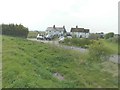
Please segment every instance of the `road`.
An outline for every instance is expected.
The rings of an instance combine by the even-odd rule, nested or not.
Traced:
[[[80,51],[82,53],[84,53],[88,51],[88,50],[80,47],[70,46],[63,45],[59,44],[59,42],[58,41],[54,41],[42,40],[38,40],[35,38],[28,38],[28,40],[37,41],[38,42],[49,43],[57,46],[62,47],[65,49],[73,50]],[[119,63],[120,65],[120,60],[119,62],[120,58],[120,55],[112,55],[109,57],[109,61],[113,62],[114,63]]]

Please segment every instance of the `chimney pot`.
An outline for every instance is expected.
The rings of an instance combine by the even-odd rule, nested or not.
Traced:
[[[78,26],[75,27],[78,28]]]
[[[53,25],[53,28],[55,28],[55,25]]]
[[[62,27],[65,29],[65,26]]]

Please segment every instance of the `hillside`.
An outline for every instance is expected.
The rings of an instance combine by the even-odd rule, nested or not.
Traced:
[[[3,84],[3,88],[53,88],[99,88],[97,87],[106,88],[106,87],[117,88],[118,86],[118,68],[117,64],[115,64],[109,61],[105,61],[101,63],[94,62],[90,63],[90,62],[86,60],[87,56],[87,53],[84,54],[76,51],[68,50],[63,49],[56,46],[52,46],[52,45],[33,41],[29,41],[25,39],[14,37],[3,36],[2,40],[3,46],[2,62],[3,66],[3,74],[2,76],[3,80],[2,86]]]

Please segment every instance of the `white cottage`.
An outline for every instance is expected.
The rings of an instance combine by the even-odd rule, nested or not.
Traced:
[[[63,36],[66,32],[65,26],[61,27],[55,27],[55,25],[52,26],[54,27],[48,27],[46,30],[46,34],[54,36],[55,35],[59,36]]]
[[[80,38],[88,38],[90,33],[89,34],[89,29],[80,28],[79,29],[77,25],[76,28],[71,28],[71,32],[72,36],[74,36]]]

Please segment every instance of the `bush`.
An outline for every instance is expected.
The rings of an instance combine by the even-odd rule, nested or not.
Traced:
[[[105,47],[103,43],[98,41],[94,41],[94,43],[90,45],[89,50],[89,59],[88,57],[89,60],[100,61],[104,60],[111,54],[110,50],[106,47]]]
[[[87,45],[91,44],[91,41],[88,39],[84,38],[80,39],[82,38],[73,38],[71,39],[67,38],[64,40],[64,44],[76,46],[87,47]]]
[[[118,43],[119,40],[118,37],[112,37],[114,38],[105,39],[108,41],[114,43]]]
[[[105,39],[108,39],[114,37],[114,33],[112,32],[110,32],[105,35]]]

